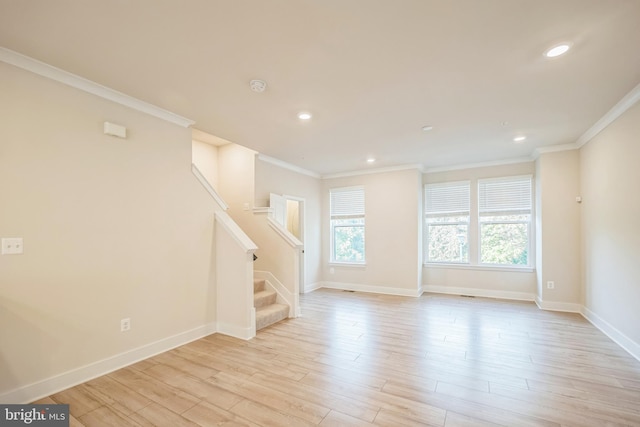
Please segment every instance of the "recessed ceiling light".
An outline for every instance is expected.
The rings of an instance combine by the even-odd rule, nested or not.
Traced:
[[[518,136],[513,139],[514,142],[524,142],[522,141],[526,140],[526,136]]]
[[[376,160],[377,159],[370,157],[372,158],[368,158],[367,161],[367,163],[371,163],[370,164],[375,162]]]
[[[563,43],[553,47],[546,51],[545,54],[546,57],[551,58],[557,57],[564,54],[569,50],[571,46],[567,43]]]
[[[307,120],[311,119],[312,115],[308,112],[301,112],[298,114],[298,118],[302,120]]]
[[[433,129],[433,126],[429,125],[427,125],[422,127],[422,130],[426,132],[429,131]]]

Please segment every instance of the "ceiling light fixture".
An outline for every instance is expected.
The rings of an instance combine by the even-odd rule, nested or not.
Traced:
[[[514,138],[513,141],[518,143],[519,142],[524,142],[522,141],[526,140],[526,136],[518,136]]]
[[[371,163],[370,164],[375,162],[376,160],[377,159],[370,157],[372,158],[368,158],[367,161],[367,163]]]
[[[311,119],[312,115],[308,112],[301,112],[298,114],[298,118],[302,120],[307,120]]]
[[[261,93],[265,91],[267,85],[265,81],[255,79],[250,81],[250,87],[252,91],[259,93]]]
[[[422,131],[426,131],[424,132],[431,131],[433,128],[433,126],[429,125],[426,125],[422,127]]]
[[[571,46],[567,43],[563,43],[553,47],[549,49],[545,52],[545,56],[549,58],[552,58],[560,56],[564,54],[569,50]]]

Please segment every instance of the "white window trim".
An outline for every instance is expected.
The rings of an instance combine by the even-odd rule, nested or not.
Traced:
[[[364,197],[364,186],[351,186],[347,187],[340,187],[329,189],[329,220],[330,244],[329,265],[342,266],[348,266],[359,267],[366,266],[366,237],[365,235],[364,259],[361,261],[341,261],[335,259],[335,232],[334,234],[335,227],[333,223],[333,219],[363,219],[362,227],[366,236],[366,221],[365,217],[366,213],[366,205],[365,207],[365,211],[362,215],[346,216],[333,216],[331,212],[331,194],[334,192],[345,192],[357,190],[361,190]]]
[[[470,250],[472,245],[475,247],[475,251],[469,254],[469,262],[450,262],[428,261],[428,226],[426,222],[426,208],[423,206],[423,244],[424,252],[422,264],[424,268],[452,269],[486,271],[497,271],[523,273],[530,273],[535,272],[536,260],[535,244],[536,236],[535,176],[532,174],[523,174],[525,175],[501,176],[496,178],[512,179],[527,177],[531,179],[531,205],[530,218],[528,230],[529,236],[529,251],[528,256],[529,264],[525,266],[481,263],[481,244],[480,240],[481,226],[479,207],[479,181],[492,178],[474,178],[467,180],[473,188],[475,182],[475,201],[472,194],[472,202],[470,208],[468,235],[468,239]],[[425,198],[424,202],[426,207],[426,195],[423,188],[423,194]],[[522,223],[522,221],[512,221],[515,223]],[[507,223],[507,221],[499,221],[499,223]],[[452,183],[465,181],[450,181]]]
[[[535,262],[535,248],[534,243],[535,237],[533,224],[535,220],[534,214],[535,202],[534,188],[535,188],[533,175],[516,175],[514,176],[504,176],[493,178],[481,178],[477,179],[477,204],[476,208],[477,212],[477,266],[500,270],[508,269],[516,271],[521,270],[534,270]],[[529,221],[510,221],[506,220],[494,221],[483,221],[480,209],[480,186],[482,181],[504,181],[522,179],[527,178],[530,182],[530,210],[525,214],[529,215]],[[511,264],[504,264],[482,263],[482,224],[526,224],[528,235],[528,264],[522,266]],[[514,215],[523,214],[521,210],[515,209],[510,211],[495,212],[495,216],[506,215]]]
[[[429,226],[434,224],[428,222],[428,218],[441,218],[447,216],[466,216],[468,221],[461,221],[442,223],[434,223],[437,225],[467,225],[467,244],[469,245],[471,241],[470,237],[471,223],[471,180],[462,180],[456,181],[437,183],[428,183],[424,185],[423,192],[424,197],[423,218],[424,235],[423,240],[424,249],[423,260],[423,264],[433,264],[437,265],[444,264],[461,265],[459,266],[470,265],[471,259],[470,253],[468,252],[467,261],[433,261],[429,259],[429,247],[430,241]],[[442,214],[427,213],[427,202],[428,204],[427,189],[430,186],[451,186],[464,184],[467,188],[469,199],[468,209],[464,210],[445,212],[440,213]]]

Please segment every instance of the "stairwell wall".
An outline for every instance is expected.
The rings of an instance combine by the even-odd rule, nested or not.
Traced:
[[[321,179],[284,168],[258,158],[255,164],[255,205],[259,207],[269,206],[269,193],[292,196],[304,199],[304,254],[305,260],[304,281],[301,285],[301,292],[313,288],[321,279],[320,261],[321,255]]]

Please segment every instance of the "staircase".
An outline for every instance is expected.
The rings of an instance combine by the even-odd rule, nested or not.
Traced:
[[[277,295],[275,291],[266,289],[265,279],[254,279],[254,306],[256,310],[256,330],[259,330],[278,322],[288,317],[289,313],[289,306],[276,303]]]

